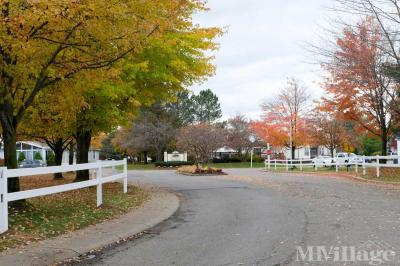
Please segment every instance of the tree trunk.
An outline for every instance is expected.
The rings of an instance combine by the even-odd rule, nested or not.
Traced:
[[[331,156],[333,159],[334,155],[334,147],[331,147],[330,150]]]
[[[294,161],[295,157],[296,146],[292,145],[292,147],[291,154],[292,152],[291,156]]]
[[[147,151],[145,151],[143,152],[144,156],[144,164],[148,165],[146,164],[148,164],[147,155]]]
[[[77,133],[77,163],[80,164],[88,163],[88,154],[90,146],[92,134],[89,132],[78,128]],[[82,171],[77,171],[75,182],[89,180],[89,170],[80,170]]]
[[[63,147],[63,140],[64,139],[60,138],[54,143],[53,144],[53,151],[55,155],[55,165],[57,166],[61,166],[62,164],[62,159],[64,150]],[[62,173],[55,173],[54,175],[54,179],[63,179],[63,177]]]
[[[13,128],[5,128],[3,124],[2,123],[3,136],[4,148],[5,166],[9,169],[16,169],[18,166],[17,162],[16,141],[16,130]],[[14,178],[9,178],[8,181],[8,192],[18,192],[20,189],[19,180],[18,176]]]
[[[69,145],[69,165],[73,165],[74,161],[74,145],[72,141],[71,142]]]
[[[387,148],[388,138],[386,133],[383,133],[381,137],[382,146],[381,147],[382,156],[386,156],[387,154]]]

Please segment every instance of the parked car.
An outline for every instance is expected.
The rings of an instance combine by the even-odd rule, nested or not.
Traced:
[[[332,166],[334,162],[334,159],[328,156],[318,156],[313,159],[312,162],[314,165],[315,166],[322,166],[326,167],[328,166]]]
[[[357,155],[353,153],[350,153],[349,156],[349,162],[352,163],[362,164],[363,163],[363,159],[362,156]]]
[[[362,162],[362,157],[357,155],[353,153],[339,152],[341,153],[338,153],[334,161],[336,164],[336,162],[339,164],[345,164],[350,163],[352,164],[357,163],[361,164]]]
[[[46,162],[38,160],[24,160],[19,163],[19,168],[32,168],[43,167],[47,166]]]

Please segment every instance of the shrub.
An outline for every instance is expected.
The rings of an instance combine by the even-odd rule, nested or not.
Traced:
[[[214,158],[213,161],[213,163],[236,163],[243,162],[238,158],[219,158],[221,159]]]
[[[374,152],[370,155],[373,156],[382,155],[382,152],[380,151],[376,151],[378,152]]]
[[[176,161],[172,162],[168,162],[158,161],[159,162],[155,162],[154,165],[158,167],[173,167],[186,166],[194,164],[192,162]]]
[[[22,152],[20,154],[19,152],[18,158],[18,162],[24,161],[26,158],[25,154]]]
[[[253,155],[253,162],[260,163],[264,162],[264,159],[259,155]],[[247,162],[250,162],[251,160],[251,156],[248,156],[246,159]]]
[[[39,161],[43,160],[43,159],[40,153],[39,152],[35,152],[34,156],[34,160],[41,160]]]
[[[50,166],[54,166],[55,164],[55,156],[54,152],[50,151],[52,152],[48,152],[47,155],[47,165]]]

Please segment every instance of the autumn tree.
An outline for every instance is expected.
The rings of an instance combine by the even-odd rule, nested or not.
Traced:
[[[209,163],[212,159],[214,151],[221,147],[225,145],[226,141],[226,133],[225,129],[217,125],[208,123],[200,123],[198,124],[190,125],[181,129],[177,137],[177,146],[180,150],[185,151],[192,157],[197,165],[201,163]]]
[[[286,87],[282,89],[278,96],[265,103],[263,106],[263,119],[260,121],[255,121],[251,124],[258,136],[274,146],[291,148],[291,156],[294,160],[296,149],[307,143],[307,128],[305,116],[308,110],[308,105],[310,97],[308,93],[307,88],[296,79],[292,78],[287,81]]]
[[[236,116],[228,120],[226,129],[227,133],[227,145],[231,148],[237,151],[239,155],[241,160],[246,157],[252,148],[253,144],[251,140],[255,133],[254,132],[249,121],[242,115],[236,115]]]
[[[44,98],[53,92],[52,87],[86,70],[109,67],[127,55],[141,50],[147,38],[152,35],[158,34],[168,28],[187,14],[187,8],[180,14],[181,6],[191,6],[191,9],[203,9],[203,2],[181,1],[174,3],[168,0],[146,1],[135,1],[131,0],[114,2],[102,0],[96,1],[43,0],[31,1],[4,1],[0,2],[0,69],[0,120],[4,143],[5,163],[8,168],[16,168],[16,137],[18,128],[26,112],[41,92]],[[10,192],[19,191],[19,183],[18,178],[9,179],[8,188]]]
[[[311,115],[308,119],[308,128],[310,140],[311,143],[316,146],[321,146],[325,147],[330,151],[331,157],[334,157],[334,153],[343,147],[344,144],[347,143],[347,137],[349,137],[345,125],[345,121],[343,121],[340,114],[338,114],[336,110],[332,110],[331,107],[327,107],[322,105],[318,105],[311,113]]]
[[[46,143],[54,153],[55,161],[55,165],[60,166],[62,162],[64,152],[74,141],[76,122],[74,114],[80,107],[83,103],[80,95],[80,91],[74,91],[74,86],[68,82],[66,82],[54,89],[53,87],[54,93],[50,94],[45,97],[41,97],[42,91],[35,100],[32,106],[28,108],[19,128],[18,138],[23,138],[36,139]],[[53,175],[55,179],[62,179],[62,173],[57,173]]]
[[[380,1],[372,0],[336,0],[336,11],[343,13],[349,13],[353,15],[358,15],[362,19],[369,17],[373,18],[375,29],[379,31],[379,42],[376,43],[377,49],[385,58],[384,62],[380,62],[380,72],[384,72],[388,77],[393,78],[397,89],[389,89],[386,96],[391,104],[392,122],[393,128],[398,132],[400,121],[400,44],[398,40],[398,29],[400,22],[400,1],[384,0]],[[354,32],[359,26],[350,25]],[[384,144],[382,142],[382,149]]]
[[[171,101],[176,93],[183,91],[196,82],[201,82],[214,73],[214,67],[212,63],[212,57],[206,55],[206,51],[212,51],[218,48],[213,39],[221,33],[220,28],[202,28],[191,23],[191,16],[196,12],[203,9],[202,2],[194,1],[180,1],[178,6],[172,5],[174,12],[180,12],[171,21],[169,31],[157,35],[157,38],[148,38],[145,47],[139,52],[126,58],[120,65],[120,73],[107,81],[95,84],[91,81],[91,86],[86,89],[84,97],[86,105],[77,114],[77,158],[79,164],[87,162],[87,152],[90,146],[91,137],[99,132],[109,132],[120,126],[128,125],[133,119],[132,115],[141,107],[149,106],[158,101]],[[85,180],[89,178],[88,171],[82,171],[77,173],[77,180]]]
[[[167,149],[169,144],[174,141],[176,135],[176,131],[171,118],[168,113],[164,112],[160,105],[153,105],[152,107],[146,108],[142,108],[139,117],[134,120],[130,127],[124,129],[120,129],[116,134],[116,136],[113,141],[113,144],[117,146],[121,150],[125,151],[130,154],[137,154],[144,153],[144,161],[147,165],[147,157],[154,154],[157,160],[162,160],[164,151]]]
[[[386,54],[380,49],[382,33],[371,17],[359,23],[356,30],[349,28],[345,28],[342,36],[337,39],[337,48],[330,63],[324,64],[325,69],[329,72],[330,76],[327,81],[326,86],[327,95],[324,99],[325,104],[334,106],[343,113],[345,119],[356,122],[359,131],[366,130],[370,133],[380,138],[382,142],[382,154],[386,154],[388,140],[391,134],[392,118],[392,110],[393,100],[392,95],[396,93],[397,88],[393,85],[392,80],[385,75],[384,65],[387,58]]]

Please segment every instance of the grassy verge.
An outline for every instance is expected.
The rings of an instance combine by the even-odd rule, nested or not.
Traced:
[[[15,247],[29,244],[36,241],[52,237],[104,221],[111,219],[129,211],[137,207],[147,200],[149,196],[146,192],[137,187],[131,186],[128,187],[128,193],[124,194],[120,183],[103,184],[103,205],[100,209],[96,207],[96,189],[94,187],[40,197],[27,200],[25,206],[19,209],[9,208],[9,230],[0,236],[0,251]],[[63,180],[54,181],[51,176],[45,176],[25,178],[21,178],[21,186],[22,190],[44,187],[60,184],[70,183],[73,179],[73,175],[69,175]]]
[[[366,179],[379,181],[390,182],[399,182],[400,184],[400,168],[381,168],[380,171],[380,177],[376,177],[376,169],[368,168],[367,167],[366,176],[361,176]]]
[[[376,177],[376,168],[367,168],[365,176],[362,176],[362,169],[363,168],[359,167],[357,175],[354,165],[348,169],[345,167],[339,167],[339,173],[347,173],[356,175],[369,180],[373,180],[387,182],[400,182],[400,168],[380,168],[380,177]],[[317,171],[312,167],[308,166],[301,171],[299,167],[292,169],[289,168],[289,172],[294,172],[298,173],[302,172],[307,173],[313,172],[316,173],[320,172],[321,173],[336,173],[335,167],[319,167]],[[274,168],[271,164],[271,172],[277,171],[278,172],[286,172],[286,167],[282,166],[278,166],[276,170]]]

